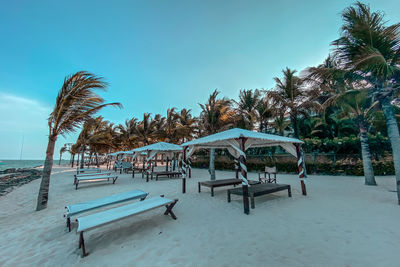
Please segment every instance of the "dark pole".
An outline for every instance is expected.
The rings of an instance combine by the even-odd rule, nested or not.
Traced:
[[[294,144],[296,148],[297,157],[298,171],[299,176],[301,184],[302,193],[303,195],[307,195],[306,186],[304,182],[305,174],[303,167],[303,160],[304,160],[302,156],[301,149],[301,145],[299,144]]]
[[[244,212],[245,214],[249,214],[250,210],[249,209],[248,188],[247,182],[246,184],[247,179],[247,170],[245,169],[246,167],[246,159],[244,154],[242,154],[241,154],[239,158],[241,168],[240,166],[240,168],[242,179],[244,178],[246,181],[242,181],[243,198]],[[244,153],[245,153],[245,143],[247,139],[248,138],[240,137],[239,140],[240,147],[243,152]],[[241,167],[244,166],[245,168]]]

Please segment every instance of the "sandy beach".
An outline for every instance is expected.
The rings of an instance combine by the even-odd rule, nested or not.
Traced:
[[[389,191],[394,189],[394,177],[377,177],[378,187],[363,186],[363,177],[333,176],[310,176],[307,184],[309,196],[302,196],[298,180],[295,175],[278,175],[278,182],[292,184],[293,198],[288,198],[286,191],[256,198],[256,207],[248,216],[243,214],[241,198],[234,195],[232,203],[227,203],[226,188],[216,189],[215,197],[211,197],[208,188],[197,193],[197,181],[208,180],[208,171],[203,169],[193,169],[193,177],[187,181],[187,194],[181,194],[181,181],[177,179],[163,179],[146,183],[138,174],[134,180],[130,174],[121,174],[116,184],[98,184],[83,185],[76,191],[73,186],[73,169],[55,167],[52,174],[48,208],[39,212],[34,211],[40,179],[20,187],[0,198],[0,245],[0,266],[78,266],[262,266],[395,266],[400,234],[398,223],[400,219],[395,193]],[[175,208],[176,221],[162,214],[163,209],[158,209],[89,231],[84,235],[89,257],[81,258],[75,224],[71,233],[66,230],[64,215],[64,206],[134,189],[141,189],[150,193],[149,197],[163,194],[170,198],[180,198]],[[231,178],[235,173],[217,171],[217,178]],[[256,179],[257,173],[249,173],[250,179]]]

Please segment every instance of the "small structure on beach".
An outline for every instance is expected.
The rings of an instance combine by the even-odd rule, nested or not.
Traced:
[[[250,131],[244,129],[234,128],[229,130],[228,130],[211,135],[187,142],[181,145],[183,148],[183,159],[182,192],[185,193],[186,189],[185,170],[187,166],[186,160],[195,150],[200,148],[207,149],[214,148],[227,149],[234,158],[238,160],[240,172],[239,175],[242,181],[244,213],[249,214],[248,188],[249,184],[247,179],[246,156],[246,150],[252,147],[265,147],[280,146],[293,156],[297,157],[298,161],[299,176],[303,195],[306,195],[306,188],[304,180],[305,174],[303,167],[303,157],[301,151],[301,147],[302,141],[298,139],[263,133]]]
[[[151,168],[151,160],[158,154],[163,154],[172,158],[174,154],[181,153],[182,151],[182,147],[178,145],[164,142],[159,142],[157,143],[130,150],[135,153],[133,157],[134,157],[140,153],[147,152],[146,162],[147,176],[146,181],[150,180],[149,179],[150,172]],[[165,171],[168,172],[168,170]]]

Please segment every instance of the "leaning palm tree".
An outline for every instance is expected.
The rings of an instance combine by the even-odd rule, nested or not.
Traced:
[[[60,134],[63,135],[73,132],[85,121],[89,119],[94,114],[106,106],[114,106],[121,107],[121,103],[114,103],[104,104],[104,99],[94,92],[95,89],[105,90],[107,85],[101,78],[85,71],[81,71],[65,78],[63,85],[57,97],[55,106],[48,119],[49,131],[48,143],[41,182],[37,202],[37,211],[47,208],[50,178],[53,162],[54,149],[57,138]]]
[[[400,136],[392,102],[396,98],[400,82],[400,23],[387,26],[383,12],[372,12],[368,5],[358,2],[342,11],[343,24],[341,31],[341,37],[332,43],[335,47],[335,53],[346,65],[347,69],[360,73],[365,79],[365,81],[373,84],[375,88],[374,95],[379,102],[385,116],[388,133],[393,152],[393,158],[396,177],[398,203],[400,206]]]
[[[60,151],[59,167],[61,165],[62,155],[64,152],[68,151],[67,147],[65,145],[60,149],[59,153]]]
[[[216,89],[210,96],[206,104],[199,104],[202,110],[200,117],[200,125],[203,129],[203,133],[209,134],[213,134],[223,130],[227,128],[232,125],[232,117],[234,117],[234,111],[232,111],[230,107],[231,101],[225,98],[217,99],[219,93]],[[209,169],[211,180],[215,180],[215,148],[210,148],[210,158]]]

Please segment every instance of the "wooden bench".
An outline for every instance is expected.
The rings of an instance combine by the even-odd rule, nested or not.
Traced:
[[[89,255],[86,251],[85,246],[83,235],[84,232],[107,224],[127,218],[135,215],[161,207],[166,207],[166,212],[165,210],[164,215],[171,215],[172,218],[176,220],[177,219],[175,215],[172,211],[172,209],[175,205],[179,199],[170,200],[161,196],[152,198],[126,205],[82,217],[76,219],[78,223],[77,233],[80,233],[79,240],[79,246],[82,250],[82,257]]]
[[[78,177],[82,177],[99,176],[109,176],[113,173],[111,172],[101,172],[97,173],[88,173],[74,174],[74,183],[73,183],[75,186]]]
[[[231,186],[231,185],[235,186],[240,184],[243,182],[239,179],[222,179],[220,180],[211,180],[200,182],[198,182],[198,191],[200,194],[201,190],[201,186],[209,187],[211,190],[211,195],[213,198],[214,194],[214,188],[218,187]],[[261,183],[258,181],[253,181],[249,180],[249,184],[256,184]]]
[[[112,180],[112,184],[115,184],[116,180],[117,180],[118,176],[113,175],[109,174],[111,175],[95,175],[91,176],[91,175],[80,176],[76,176],[75,181],[75,186],[77,191],[78,185],[81,182],[89,183],[90,182],[109,181]]]
[[[97,173],[101,172],[101,169],[99,168],[77,168],[77,174],[84,173]]]
[[[288,196],[291,197],[291,189],[290,185],[284,184],[280,184],[268,183],[266,184],[259,184],[253,185],[248,187],[248,197],[250,197],[251,207],[253,210],[255,207],[254,198],[258,196],[260,196],[280,191],[287,190],[288,190]],[[239,195],[243,196],[243,192],[242,188],[235,188],[233,189],[228,189],[227,194],[228,203],[229,202],[231,202],[231,194]]]
[[[153,175],[157,176],[156,177],[156,181],[158,181],[158,177],[161,176],[165,176],[169,178],[174,177],[179,177],[181,176],[181,172],[173,171],[159,171],[157,172],[152,172],[151,175],[151,179],[153,179]]]
[[[70,218],[75,215],[82,213],[102,207],[115,204],[124,202],[140,198],[140,200],[144,200],[147,196],[149,194],[141,190],[135,190],[112,195],[102,198],[89,201],[71,205],[64,207],[67,209],[67,213],[63,216],[67,218],[67,226],[70,232],[71,230],[71,225]]]

